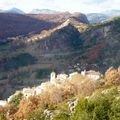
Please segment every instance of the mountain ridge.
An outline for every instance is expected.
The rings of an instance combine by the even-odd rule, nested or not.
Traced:
[[[0,38],[2,39],[6,39],[8,37],[14,37],[18,35],[25,35],[33,33],[34,34],[40,33],[43,30],[47,30],[52,28],[63,23],[64,22],[69,18],[73,17],[79,21],[79,22],[83,22],[87,24],[89,23],[85,15],[83,14],[78,14],[76,15],[68,13],[52,14],[53,15],[45,14],[18,14],[4,13],[0,13],[0,24],[2,27],[0,29],[1,33],[0,31]],[[17,31],[16,29],[17,26]],[[4,28],[4,32],[3,30]]]
[[[58,11],[47,9],[34,9],[28,14],[57,14],[58,12],[58,14],[62,12]]]
[[[6,10],[2,10],[1,8],[0,13],[6,13],[19,14],[25,14],[25,12],[19,9],[14,7],[15,8],[13,8]]]

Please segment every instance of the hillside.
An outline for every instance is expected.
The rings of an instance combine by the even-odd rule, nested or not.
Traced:
[[[43,30],[47,30],[52,28],[66,21],[68,18],[73,17],[76,19],[78,19],[79,22],[89,23],[85,15],[84,14],[80,14],[80,13],[76,15],[68,13],[52,14],[18,14],[4,13],[0,13],[0,19],[1,17],[0,22],[0,39],[1,39],[0,41],[2,41],[2,39],[7,39],[5,38],[12,37],[21,35],[25,36],[23,35],[31,34],[35,34],[39,33]]]
[[[91,69],[95,70],[99,70],[103,72],[111,66],[118,67],[120,64],[119,50],[120,44],[119,38],[120,34],[120,30],[118,26],[120,25],[120,18],[115,18],[110,21],[105,22],[101,24],[90,25],[88,24],[79,23],[78,20],[73,17],[60,25],[50,30],[46,31],[42,31],[41,34],[29,35],[23,36],[19,36],[11,38],[11,42],[4,44],[0,46],[0,84],[2,87],[0,91],[0,96],[4,98],[13,92],[17,89],[20,89],[27,86],[32,86],[36,85],[42,81],[49,79],[49,74],[52,70],[56,70],[58,72],[66,72],[68,73],[76,71],[80,71],[85,69],[89,70]],[[77,13],[76,16],[80,16]],[[4,90],[4,96],[2,95]]]
[[[59,56],[59,54],[62,58],[62,54],[65,57],[69,56],[68,58],[68,62],[70,58],[72,60],[71,63],[72,64],[79,63],[83,65],[84,64],[88,64],[90,65],[95,64],[96,68],[101,70],[102,72],[108,68],[110,64],[110,66],[118,67],[119,65],[119,50],[118,48],[120,47],[119,40],[119,31],[120,31],[118,27],[120,23],[120,19],[119,18],[115,18],[110,21],[107,21],[101,24],[97,24],[92,26],[81,24],[83,25],[79,24],[76,25],[74,20],[69,21],[68,23],[66,22],[62,25],[56,29],[47,36],[39,39],[39,36],[38,38],[34,44],[35,50],[31,51],[34,52],[34,56],[37,52],[37,56],[38,55],[42,53],[46,53],[46,57],[48,55],[49,57],[54,55]],[[38,54],[37,51],[38,47],[39,49]],[[37,46],[35,46],[35,43],[37,43]],[[45,35],[47,32],[46,30]],[[82,28],[83,30],[83,31],[81,30]]]
[[[39,20],[31,16],[24,15],[18,14],[4,13],[0,13],[0,27],[1,25],[0,30],[0,37],[2,41],[2,38],[13,37],[19,35],[25,35],[31,33],[39,33],[44,29],[49,29],[55,26],[56,24],[57,23],[47,21]]]
[[[120,68],[114,69],[116,68],[111,67],[103,74],[100,73],[92,70],[88,71],[82,71],[81,73],[75,72],[68,74],[63,73],[59,74],[54,73],[53,71],[50,75],[51,76],[49,80],[38,85],[33,87],[25,87],[22,89],[18,91],[18,90],[13,94],[10,96],[5,100],[0,100],[0,116],[1,120],[11,120],[9,119],[18,120],[32,120],[30,119],[39,120],[95,120],[93,119],[102,120],[119,120],[120,118],[120,111],[119,113],[120,107]]]

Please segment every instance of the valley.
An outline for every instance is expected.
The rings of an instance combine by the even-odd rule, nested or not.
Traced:
[[[120,11],[119,6],[120,2],[117,0],[113,1],[107,0],[108,1],[92,0],[94,1],[86,0],[77,1],[67,0],[70,2],[65,1],[51,0],[33,0],[27,1],[9,0],[1,0],[0,3],[0,120],[120,120]]]
[[[34,17],[30,17],[31,15],[23,15],[9,14],[13,19],[20,20],[20,22],[13,23],[18,25],[18,31],[16,31],[16,26],[15,24],[15,28],[16,33],[13,31],[9,32],[9,30],[13,30],[15,29],[6,29],[9,26],[3,26],[7,31],[8,32],[3,31],[1,39],[0,52],[0,86],[2,86],[0,93],[0,98],[5,98],[9,95],[13,93],[16,89],[20,89],[24,87],[37,85],[38,84],[49,79],[49,75],[52,70],[56,70],[59,74],[61,72],[70,73],[76,71],[80,72],[85,69],[90,71],[91,69],[99,71],[103,73],[111,66],[118,67],[120,63],[119,64],[120,59],[119,54],[120,41],[119,38],[120,34],[120,30],[118,26],[120,25],[120,18],[118,17],[112,19],[103,23],[99,23],[91,25],[83,14],[72,14],[63,13],[61,14],[56,14],[60,17],[55,18],[55,14],[53,15],[44,15],[40,18],[41,15],[33,15]],[[33,18],[38,21],[39,21],[40,26],[35,22],[35,27],[33,27],[34,23],[27,27],[32,21]],[[27,21],[21,27],[21,23],[22,25],[21,19],[17,19],[22,16],[22,21]],[[49,21],[44,20],[49,16],[50,17]],[[18,36],[17,34],[21,33],[22,30],[23,34]],[[0,14],[4,16],[3,18],[6,19],[4,14]],[[7,40],[6,42],[2,41],[3,39]],[[35,29],[35,33],[31,33]],[[44,23],[47,27],[45,29]],[[4,35],[9,36],[5,38]],[[2,94],[4,90],[4,97]],[[12,24],[12,19],[11,21]]]

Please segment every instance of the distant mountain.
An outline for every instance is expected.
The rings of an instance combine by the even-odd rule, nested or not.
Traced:
[[[12,13],[21,14],[25,14],[25,12],[17,8],[10,8],[12,9],[4,10],[0,9],[0,13]]]
[[[23,14],[25,13],[21,10],[17,8],[12,8],[10,9],[5,11],[5,12],[10,13],[15,13],[19,14]]]
[[[87,14],[87,17],[90,23],[96,23],[101,22],[109,18],[109,16],[101,13],[89,13],[91,14]]]
[[[111,10],[103,12],[103,14],[107,15],[111,17],[120,16],[120,10]]]
[[[47,9],[34,9],[29,13],[32,14],[54,14],[59,13],[61,12],[53,10]]]
[[[108,19],[113,17],[120,16],[120,10],[107,10],[109,11],[105,11],[101,13],[90,13],[86,15],[90,23],[95,23],[102,22]]]
[[[2,8],[1,10],[0,8],[0,13],[3,12]]]

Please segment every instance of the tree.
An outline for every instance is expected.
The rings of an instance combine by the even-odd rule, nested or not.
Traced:
[[[108,69],[105,74],[105,78],[107,81],[107,85],[111,85],[109,86],[114,85],[119,85],[120,83],[120,76],[118,72],[115,68],[112,67]]]

